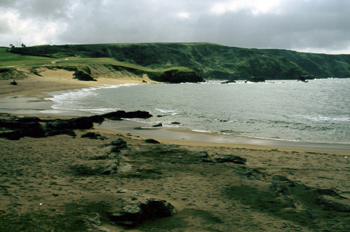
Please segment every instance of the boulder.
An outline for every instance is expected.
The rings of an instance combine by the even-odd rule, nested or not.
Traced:
[[[119,120],[123,118],[149,118],[153,116],[148,112],[144,111],[134,111],[130,112],[120,111],[115,111],[117,112],[112,112],[101,115],[102,117],[114,120],[119,119]]]
[[[111,147],[110,151],[111,153],[115,153],[119,152],[123,149],[127,148],[127,142],[125,142],[122,138],[121,140],[120,138],[112,142],[108,145],[106,145]]]
[[[228,80],[226,81],[220,83],[223,84],[224,84],[237,83],[233,80]]]
[[[189,82],[193,83],[204,82],[203,78],[198,72],[194,71],[188,71],[174,70],[170,70],[162,73],[149,73],[148,76],[153,80],[161,82],[174,83],[180,83]]]
[[[159,123],[152,126],[153,127],[162,127],[163,126],[162,123]]]
[[[248,81],[257,83],[260,82],[265,82],[265,79],[262,77],[252,77],[248,79],[247,79],[246,83]]]
[[[108,213],[111,220],[113,220],[116,224],[127,227],[134,227],[146,221],[153,220],[160,218],[168,217],[174,215],[176,211],[175,207],[167,201],[151,197],[149,197],[135,191],[131,191],[123,189],[118,189],[117,193],[121,198],[121,207],[118,207]]]
[[[25,117],[21,118],[11,117],[13,118],[4,119],[0,119],[0,127],[5,128],[11,130],[0,134],[0,137],[2,137],[13,140],[17,140],[21,138],[26,136],[38,138],[41,137],[45,137],[45,131],[44,129],[39,122],[40,121],[38,118],[34,117]]]
[[[156,140],[152,139],[146,139],[145,141],[146,143],[155,144],[160,144],[160,142]]]
[[[80,117],[78,118],[74,118],[65,120],[61,119],[59,119],[47,122],[46,124],[46,128],[49,130],[61,130],[68,129],[72,130],[77,129],[91,129],[93,126],[93,120],[88,117]]]
[[[82,135],[81,134],[81,138],[97,139],[101,138],[101,135],[97,133],[93,132],[88,132],[86,133]]]

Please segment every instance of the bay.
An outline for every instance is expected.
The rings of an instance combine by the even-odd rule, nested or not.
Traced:
[[[51,98],[47,98],[53,102],[52,110],[69,115],[87,115],[103,113],[118,110],[124,110],[128,111],[141,110],[149,111],[154,117],[139,122],[146,123],[150,126],[161,123],[164,127],[184,129],[189,129],[195,131],[217,133],[255,138],[289,141],[320,143],[350,144],[350,79],[331,79],[316,79],[305,83],[292,80],[288,81],[268,81],[264,83],[250,83],[240,82],[229,84],[222,84],[217,81],[211,81],[199,84],[175,84],[127,85],[89,88],[70,92],[55,92]]]

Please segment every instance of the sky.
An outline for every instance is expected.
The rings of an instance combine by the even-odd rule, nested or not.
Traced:
[[[350,54],[350,0],[344,0],[0,0],[0,46],[8,46],[12,44],[19,47],[22,43],[28,46],[47,44],[84,44],[107,43],[139,43],[162,42],[208,42],[237,47],[254,48],[266,48],[285,49],[306,52],[337,54]]]

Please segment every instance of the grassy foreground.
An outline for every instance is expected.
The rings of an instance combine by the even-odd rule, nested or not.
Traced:
[[[330,152],[318,152],[270,149],[238,148],[218,144],[214,146],[188,145],[174,145],[164,141],[156,141],[119,133],[89,129],[87,130],[75,130],[74,133],[38,138],[25,137],[18,140],[8,140],[0,138],[1,153],[0,160],[0,231],[26,231],[31,232],[74,231],[199,231],[350,231],[349,161],[341,154]],[[128,225],[115,219],[128,207],[132,209],[143,195],[167,201],[175,207],[176,213],[171,216],[151,219],[136,224]],[[132,193],[131,203],[124,197],[127,192]],[[114,167],[109,172],[105,172],[105,167]],[[92,136],[86,137],[87,132]],[[10,117],[4,114],[4,118]]]

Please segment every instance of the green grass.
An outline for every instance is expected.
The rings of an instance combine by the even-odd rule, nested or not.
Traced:
[[[20,48],[16,48],[12,51],[20,54],[5,54],[6,47],[0,50],[0,66],[21,65],[28,66],[51,65],[51,61],[59,61],[54,65],[69,66],[106,65],[117,66],[136,73],[144,72],[149,73],[163,73],[175,70],[181,72],[194,72],[206,79],[248,79],[252,77],[261,77],[267,79],[296,79],[302,76],[312,76],[317,78],[334,77],[350,77],[350,55],[334,55],[303,53],[285,50],[267,49],[250,49],[225,46],[207,43],[146,43],[144,44],[97,44],[75,45],[58,45],[52,46],[48,45]]]
[[[194,79],[190,76],[198,76],[192,68],[178,66],[152,67],[143,66],[135,63],[130,63],[123,61],[119,61],[111,57],[91,57],[84,52],[79,54],[79,50],[73,49],[73,51],[69,51],[66,47],[62,48],[54,46],[41,46],[37,47],[33,47],[34,49],[33,55],[28,55],[32,51],[26,48],[25,53],[21,50],[16,50],[16,52],[21,51],[26,55],[6,51],[9,49],[2,47],[0,50],[0,73],[13,72],[17,69],[26,68],[32,73],[37,74],[37,68],[43,67],[53,69],[53,68],[62,69],[83,73],[90,70],[97,66],[107,67],[112,71],[126,71],[141,76],[144,74],[148,74],[150,78],[159,81],[176,82],[187,81],[191,81]],[[179,78],[173,78],[175,72]],[[73,52],[76,56],[70,56]],[[42,56],[37,55],[42,53]]]
[[[55,58],[36,56],[24,55],[13,53],[7,52],[7,48],[0,47],[0,67],[6,67],[11,66],[20,67],[43,66],[47,66],[51,67],[58,66],[75,66],[98,65],[112,65],[117,66],[139,70],[147,72],[164,72],[172,70],[177,70],[185,72],[194,71],[187,67],[178,67],[156,68],[154,69],[131,63],[123,62],[118,61],[113,58],[105,57],[101,58],[81,57],[77,56],[67,57],[63,56],[59,58]]]

